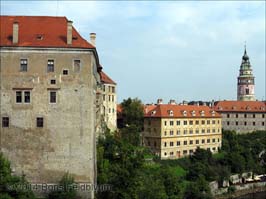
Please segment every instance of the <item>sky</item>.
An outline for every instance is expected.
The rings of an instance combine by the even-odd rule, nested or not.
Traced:
[[[158,98],[162,98],[166,104],[171,98],[179,102],[197,100],[236,100],[237,94],[237,79],[246,41],[247,51],[252,65],[255,78],[255,93],[257,100],[266,99],[265,87],[265,1],[225,1],[221,2],[199,1],[100,1],[1,1],[1,15],[66,16],[85,39],[89,40],[89,34],[94,31],[97,35],[96,44],[98,53],[103,70],[117,83],[118,103],[129,97],[137,97],[145,103],[151,103],[156,102]]]

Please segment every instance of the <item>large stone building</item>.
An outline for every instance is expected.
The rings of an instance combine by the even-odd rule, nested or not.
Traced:
[[[107,74],[102,71],[101,70],[100,76],[101,74],[102,88],[102,99],[103,103],[102,104],[103,108],[102,112],[104,119],[105,122],[108,128],[112,131],[116,130],[117,128],[117,101],[116,88],[116,84]]]
[[[218,112],[222,115],[222,127],[224,130],[228,130],[235,131],[238,133],[247,133],[252,132],[258,130],[266,130],[266,107],[264,102],[258,101],[218,101],[220,102],[215,102],[214,110]]]
[[[173,159],[182,157],[193,153],[197,147],[203,148],[209,150],[215,154],[221,146],[222,141],[221,120],[221,115],[206,106],[184,105],[177,105],[172,101],[168,104],[162,104],[161,100],[158,104],[154,105],[145,106],[144,121],[143,144],[148,147],[162,159]]]
[[[245,49],[244,54],[242,58],[242,62],[240,67],[239,74],[237,81],[237,100],[242,101],[254,101],[255,99],[255,83],[254,79],[255,79],[252,72],[252,68],[249,60],[249,56],[247,55],[246,48]]]
[[[57,183],[67,171],[74,176],[76,182],[81,183],[94,184],[96,177],[95,125],[96,95],[97,86],[100,82],[100,68],[97,52],[94,45],[95,39],[95,34],[91,34],[91,44],[82,38],[69,20],[65,17],[2,16],[1,17],[0,47],[1,57],[1,120],[0,145],[1,151],[11,162],[12,171],[18,175],[24,174],[31,183]],[[94,191],[87,192],[80,192],[83,198],[94,198]]]

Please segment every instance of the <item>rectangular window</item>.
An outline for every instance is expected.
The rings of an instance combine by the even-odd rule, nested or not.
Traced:
[[[183,121],[183,124],[186,125],[187,125],[187,121]]]
[[[187,130],[184,130],[183,134],[185,134],[183,135],[187,134]]]
[[[191,119],[189,122],[189,125],[193,125],[193,121]]]
[[[202,144],[206,143],[205,142],[204,138],[203,140],[202,138]]]
[[[187,145],[187,141],[184,141],[183,144],[186,145]]]
[[[112,102],[114,102],[114,95],[112,95]]]
[[[170,135],[173,135],[174,133],[175,132],[171,130],[170,133]]]
[[[2,117],[2,127],[6,127],[4,128],[9,127],[9,117]]]
[[[247,124],[247,122],[244,122],[245,127]]]
[[[192,134],[193,134],[193,129],[190,129],[189,133]]]
[[[227,114],[227,118],[230,118],[230,114]]]
[[[180,121],[176,121],[176,125],[180,125]]]
[[[74,72],[80,72],[81,68],[81,61],[79,60],[74,60]]]
[[[207,129],[207,133],[210,133],[210,129]]]
[[[103,101],[105,101],[105,95],[103,95]]]
[[[197,128],[196,130],[196,134],[199,134],[199,130]]]
[[[236,114],[236,118],[238,118],[238,114]]]
[[[210,143],[210,139],[207,139],[207,143]]]
[[[253,114],[253,118],[257,117],[255,116],[257,115]]]
[[[22,72],[26,72],[27,70],[28,63],[27,59],[20,59],[20,71]]]
[[[195,123],[196,123],[197,126],[199,123],[199,121],[197,119]]]
[[[205,129],[202,129],[202,133],[205,133]]]
[[[30,103],[30,91],[24,91],[24,103]]]
[[[244,114],[244,118],[247,118],[247,114]]]
[[[189,143],[191,145],[193,145],[193,140],[190,140]]]
[[[207,120],[207,124],[210,124],[210,120]]]
[[[227,125],[230,125],[229,121],[227,121]]]
[[[187,155],[187,150],[183,150],[183,155]]]
[[[173,126],[174,125],[174,121],[170,121],[170,126]]]
[[[44,124],[43,119],[43,117],[37,117],[36,120],[36,126],[39,127],[43,127],[43,122]]]
[[[48,60],[47,65],[47,72],[54,72],[54,60]]]
[[[215,143],[215,138],[214,139],[213,137],[212,142]]]
[[[196,144],[199,144],[199,140],[196,140]]]
[[[164,142],[164,147],[167,147],[167,142]]]
[[[180,146],[180,141],[177,141],[176,144],[178,146]]]
[[[112,87],[112,93],[115,93],[115,87]]]
[[[236,121],[236,126],[238,126],[238,121]]]
[[[212,124],[215,124],[215,120],[212,120]]]
[[[189,150],[189,154],[193,154],[193,150]]]
[[[16,91],[16,103],[22,103],[22,91]]]
[[[52,84],[56,84],[56,80],[54,79],[53,79],[49,82]]]
[[[167,126],[167,121],[164,122],[165,126]]]
[[[264,126],[264,124],[266,123],[262,122],[262,126]]]
[[[262,118],[265,118],[265,116],[266,115],[262,114]]]
[[[170,142],[170,146],[174,146],[174,142]]]
[[[255,122],[253,122],[253,126],[255,126]]]
[[[201,123],[202,123],[203,126],[205,123],[205,121],[203,119]]]
[[[68,70],[66,69],[63,70],[63,75],[68,75]]]
[[[212,133],[215,133],[215,129],[212,129]]]
[[[177,135],[180,135],[180,130],[177,130]]]
[[[57,95],[56,97],[56,91],[50,91],[50,103],[56,103],[56,102],[57,98],[56,100]]]

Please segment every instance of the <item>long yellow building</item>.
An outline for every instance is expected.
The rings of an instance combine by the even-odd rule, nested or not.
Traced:
[[[145,107],[144,121],[143,144],[148,147],[157,155],[162,159],[176,159],[193,153],[196,149],[198,147],[209,150],[214,153],[221,147],[222,139],[221,115],[211,109],[207,106],[184,105],[168,104],[149,105]]]

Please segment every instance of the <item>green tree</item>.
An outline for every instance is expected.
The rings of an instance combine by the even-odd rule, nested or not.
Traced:
[[[10,163],[3,155],[4,154],[0,153],[0,198],[3,199],[35,199],[35,197],[33,193],[29,188],[30,187],[28,182],[27,182],[23,176],[21,177],[15,176],[11,174],[11,170]]]

